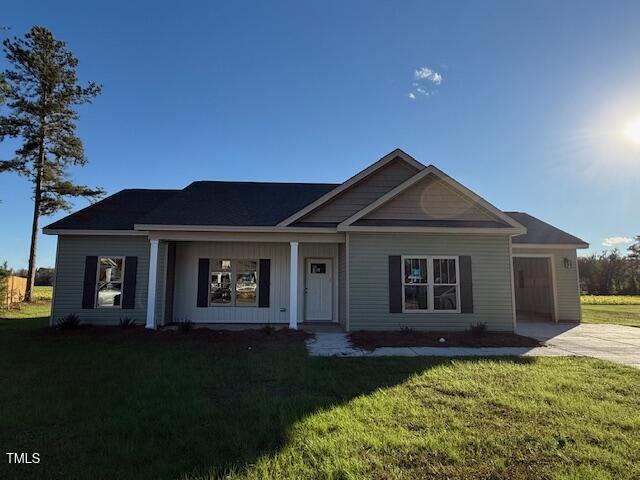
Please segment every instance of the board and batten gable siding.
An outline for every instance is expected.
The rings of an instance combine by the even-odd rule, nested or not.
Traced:
[[[52,317],[54,324],[58,319],[70,314],[77,314],[83,323],[101,325],[114,325],[119,323],[120,318],[125,317],[134,318],[138,324],[144,324],[146,320],[146,313],[148,273],[150,246],[148,238],[139,236],[100,236],[96,235],[84,236],[71,236],[59,235],[57,242],[57,263],[58,267],[56,272],[55,287],[52,309]],[[135,303],[133,309],[124,309],[111,307],[87,309],[82,309],[82,301],[84,281],[85,258],[88,256],[137,256],[137,265]]]
[[[450,220],[476,220],[495,221],[497,217],[475,202],[459,193],[445,182],[434,175],[430,174],[372,212],[362,218],[367,219],[423,220],[445,219]]]
[[[395,159],[371,174],[333,199],[322,205],[301,219],[300,222],[332,222],[339,223],[365,207],[408,179],[417,173],[417,169],[400,159]]]
[[[581,322],[581,316],[580,291],[579,293],[577,252],[576,249],[553,249],[519,248],[514,242],[513,249],[513,255],[524,255],[528,254],[539,255],[553,255],[553,260],[556,291],[558,318],[558,322]],[[565,269],[564,260],[566,257],[569,261],[569,267]]]
[[[434,330],[464,330],[474,322],[486,322],[489,329],[495,331],[513,331],[513,321],[509,236],[485,235],[391,234],[379,234],[351,233],[349,237],[349,330],[390,330],[405,327]],[[389,313],[389,255],[470,255],[472,264],[473,313]]]

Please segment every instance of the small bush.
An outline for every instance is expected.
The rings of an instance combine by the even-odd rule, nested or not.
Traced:
[[[412,335],[415,331],[414,329],[408,326],[402,326],[400,329],[401,334],[404,335]]]
[[[136,320],[130,317],[123,317],[125,318],[120,318],[119,323],[120,323],[120,327],[124,329],[129,328],[135,327],[136,325]]]
[[[178,325],[179,329],[182,333],[187,333],[192,330],[193,326],[193,322],[190,320],[185,318],[184,320],[178,321]]]
[[[273,326],[269,325],[265,325],[261,330],[265,335],[270,335],[274,333],[275,332],[275,328]]]
[[[68,330],[75,329],[79,328],[81,322],[79,317],[75,314],[70,314],[63,318],[59,318],[56,323],[58,328],[64,330]]]
[[[485,322],[476,322],[471,324],[469,328],[469,332],[475,336],[484,336],[487,332],[487,323]]]

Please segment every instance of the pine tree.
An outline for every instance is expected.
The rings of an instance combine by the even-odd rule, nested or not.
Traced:
[[[60,210],[71,210],[70,197],[98,198],[104,194],[103,189],[74,184],[68,173],[69,166],[83,166],[87,163],[81,139],[76,135],[76,122],[79,117],[74,107],[89,102],[101,92],[101,87],[92,81],[85,86],[79,85],[76,70],[79,62],[62,41],[56,40],[51,32],[43,27],[35,26],[22,38],[7,39],[2,43],[10,67],[0,74],[4,81],[3,93],[8,114],[0,117],[0,141],[8,137],[22,139],[22,144],[11,160],[0,161],[0,172],[15,172],[29,179],[33,184],[33,193],[34,206],[25,301],[31,301],[36,268],[36,251],[40,216],[50,215]]]

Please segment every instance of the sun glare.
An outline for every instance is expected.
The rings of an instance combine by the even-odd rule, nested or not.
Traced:
[[[640,144],[640,117],[636,117],[628,123],[624,130],[624,134],[627,139],[636,144]]]

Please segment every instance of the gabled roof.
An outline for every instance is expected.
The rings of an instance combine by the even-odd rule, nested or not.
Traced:
[[[196,181],[139,219],[136,223],[143,230],[145,225],[241,226],[274,226],[283,219],[306,206],[325,193],[335,188],[336,184],[300,183],[223,182],[213,181]]]
[[[425,178],[429,175],[433,175],[447,183],[451,187],[463,196],[476,203],[493,215],[503,227],[516,229],[523,233],[525,232],[525,228],[515,220],[484,199],[467,188],[434,166],[429,165],[398,186],[382,196],[366,207],[345,220],[338,225],[338,229],[348,229],[370,212],[375,210],[396,197],[401,193]]]
[[[528,246],[582,248],[588,247],[587,243],[530,215],[520,212],[503,212],[463,186],[432,165],[425,167],[400,150],[395,150],[342,184],[246,182],[198,181],[181,190],[126,189],[51,224],[44,228],[45,233],[60,234],[144,234],[150,230],[225,229],[251,231],[258,229],[274,230],[313,229],[333,232],[351,229],[400,232],[407,231],[453,231],[475,233],[499,230],[506,233],[523,233],[513,237],[513,245],[521,248]],[[485,219],[425,218],[374,218],[367,213],[375,210],[427,176],[435,175],[458,193],[476,203],[490,213]],[[341,223],[327,222],[301,222],[297,220],[380,168],[397,158],[406,161],[417,173]]]
[[[583,240],[553,226],[535,217],[523,212],[504,212],[510,217],[514,219],[527,228],[527,233],[515,236],[511,240],[514,245],[523,244],[541,244],[564,245],[569,245],[575,248],[588,248],[589,244]]]
[[[422,170],[426,167],[405,152],[398,148],[383,157],[376,162],[339,185],[314,201],[299,211],[295,212],[280,222],[278,226],[287,226],[292,224],[306,215],[350,188],[387,164],[397,159],[401,159],[418,170]]]
[[[181,190],[158,190],[136,189],[125,189],[59,220],[49,225],[44,229],[55,230],[133,230],[136,222],[159,204],[169,199]]]

